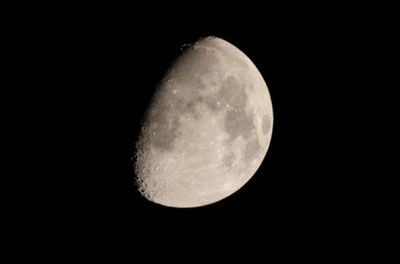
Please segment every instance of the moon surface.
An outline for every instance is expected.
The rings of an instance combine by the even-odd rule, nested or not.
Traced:
[[[201,39],[187,47],[171,66],[158,86],[143,119],[134,157],[135,180],[141,194],[150,201],[165,206],[183,208],[204,206],[221,200],[236,192],[256,173],[266,154],[271,140],[273,121],[273,111],[269,92],[263,77],[249,58],[237,48],[225,40],[215,37],[208,37]]]

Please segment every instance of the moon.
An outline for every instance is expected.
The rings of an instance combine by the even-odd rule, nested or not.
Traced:
[[[249,58],[240,50],[228,42],[218,37],[205,37],[192,44],[188,45],[167,71],[157,88],[142,120],[141,130],[137,141],[134,156],[135,183],[140,193],[150,201],[167,207],[186,208],[203,206],[217,202],[229,196],[246,184],[259,168],[269,148],[273,124],[273,113],[271,100],[268,88],[261,74]]]

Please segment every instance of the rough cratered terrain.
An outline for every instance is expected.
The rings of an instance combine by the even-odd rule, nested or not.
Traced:
[[[136,181],[140,191],[148,200],[167,206],[176,207],[193,207],[206,205],[220,200],[232,194],[244,185],[255,173],[265,156],[271,137],[273,121],[272,107],[268,89],[259,71],[246,55],[229,43],[219,38],[209,37],[200,40],[186,49],[167,72],[156,91],[143,120],[142,130],[136,146],[135,165]]]

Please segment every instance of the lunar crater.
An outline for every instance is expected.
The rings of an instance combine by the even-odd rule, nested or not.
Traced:
[[[219,64],[219,61],[215,55],[209,52],[203,48],[199,48],[195,50],[191,49],[184,53],[177,61],[173,68],[176,75],[184,81],[191,82],[194,80],[191,78],[200,78],[200,79],[216,70]]]

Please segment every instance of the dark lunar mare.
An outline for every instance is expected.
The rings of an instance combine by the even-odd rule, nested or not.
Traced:
[[[249,161],[260,151],[261,147],[257,135],[250,139],[253,133],[256,133],[256,129],[253,123],[253,119],[254,113],[247,112],[245,108],[248,100],[246,92],[245,92],[247,88],[245,83],[238,81],[234,76],[228,76],[225,80],[219,92],[219,95],[223,101],[227,103],[232,109],[228,111],[225,117],[224,124],[225,131],[229,134],[229,138],[225,144],[231,145],[237,137],[242,136],[246,143],[244,154],[246,161]],[[235,158],[233,153],[231,151],[224,159],[224,164],[229,167],[230,167]]]

